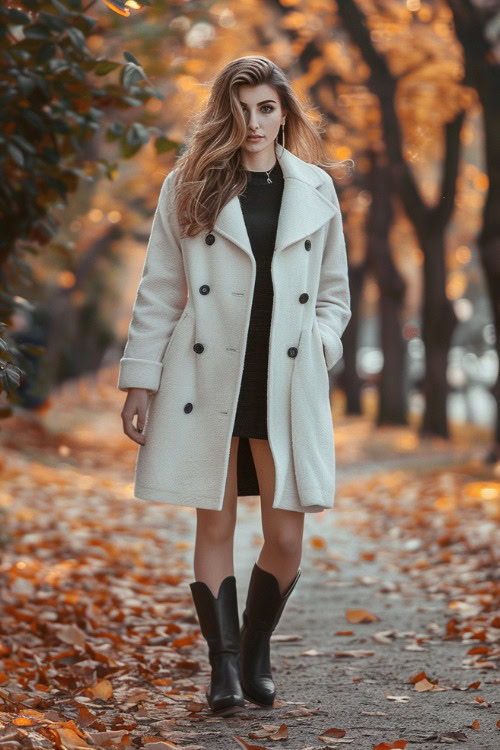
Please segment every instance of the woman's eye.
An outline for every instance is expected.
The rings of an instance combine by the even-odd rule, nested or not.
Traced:
[[[271,106],[273,105],[263,105],[261,109],[263,109],[267,108],[271,111],[273,111],[275,109]],[[244,106],[243,110],[246,117],[248,114],[248,110]]]

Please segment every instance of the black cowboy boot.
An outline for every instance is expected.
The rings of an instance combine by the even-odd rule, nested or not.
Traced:
[[[240,663],[241,683],[245,698],[258,705],[266,707],[273,705],[275,697],[275,686],[272,678],[270,658],[270,638],[278,623],[285,606],[301,574],[300,568],[284,595],[281,595],[278,581],[274,575],[255,564],[252,571],[240,635]]]
[[[239,619],[235,575],[225,577],[220,586],[217,599],[207,584],[201,581],[191,582],[190,586],[202,633],[208,645],[210,662],[212,669],[210,684],[206,692],[207,701],[212,711],[219,715],[230,715],[240,710],[245,704],[239,677]]]

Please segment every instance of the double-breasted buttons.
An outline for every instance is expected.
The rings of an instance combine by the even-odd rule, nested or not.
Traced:
[[[290,347],[288,350],[288,356],[292,358],[294,358],[296,357],[298,353],[298,349],[295,347]]]
[[[215,238],[214,234],[210,233],[206,235],[205,240],[205,241],[207,245],[211,245],[215,242]]]
[[[186,413],[190,413],[193,409],[193,404],[189,402],[184,406],[184,412]]]
[[[302,293],[299,298],[299,302],[303,304],[307,302],[309,298],[309,295],[306,293]]]
[[[199,292],[203,295],[209,294],[210,288],[208,285],[205,284],[201,286],[200,285]]]
[[[311,243],[310,239],[306,239],[304,245],[306,250],[309,251],[311,248]]]
[[[199,343],[195,343],[193,347],[194,351],[197,353],[201,353],[204,351],[204,347],[203,344]]]

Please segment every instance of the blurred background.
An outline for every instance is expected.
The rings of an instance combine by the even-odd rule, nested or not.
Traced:
[[[298,733],[346,724],[361,747],[407,730],[413,742],[431,740],[441,723],[445,742],[466,740],[472,708],[492,706],[495,672],[467,674],[460,669],[498,670],[500,489],[499,329],[500,321],[500,8],[496,0],[3,0],[0,6],[0,745],[11,748],[41,747],[102,747],[178,748],[191,724],[195,743],[203,730],[206,663],[189,594],[196,509],[137,500],[132,493],[137,445],[123,434],[120,415],[126,395],[117,389],[118,372],[160,188],[188,137],[188,123],[207,98],[211,80],[228,61],[243,55],[264,54],[280,66],[321,131],[331,159],[353,159],[353,169],[331,172],[340,201],[348,255],[352,316],[343,337],[344,357],[330,373],[337,470],[335,510],[306,515],[303,596],[291,605],[277,658],[282,676],[300,668],[300,679],[289,679],[285,695],[298,703],[323,697],[323,711],[291,705],[290,724]],[[238,500],[236,574],[244,583],[263,540],[257,496]],[[474,731],[474,748],[489,750],[498,743],[498,722],[482,712],[481,732]],[[429,676],[418,699],[391,712],[385,698],[403,702],[426,668]],[[234,747],[235,738],[208,723],[220,750]],[[330,655],[365,659],[366,671],[340,659],[332,671]],[[428,696],[435,689],[457,689],[443,704]],[[359,719],[360,712],[384,717],[384,721]],[[430,683],[433,674],[444,678],[445,688]]]

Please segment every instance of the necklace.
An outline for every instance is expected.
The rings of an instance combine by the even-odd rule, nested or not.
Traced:
[[[265,172],[267,176],[267,182],[268,184],[272,184],[272,181],[269,175],[274,169],[277,163],[276,161],[272,168],[268,171],[265,171]]]
[[[246,170],[249,175],[253,175],[253,174],[257,176],[263,175],[265,174],[267,179],[266,180],[267,184],[272,184],[272,179],[270,178],[270,174],[275,170],[278,164],[278,160],[277,159],[273,167],[269,170],[258,171],[252,170]]]

